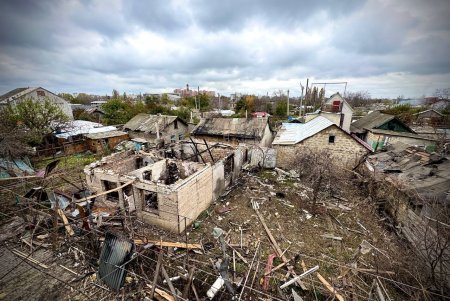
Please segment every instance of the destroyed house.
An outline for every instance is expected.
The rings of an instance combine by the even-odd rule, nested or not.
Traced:
[[[128,134],[122,131],[118,131],[116,127],[112,126],[104,126],[101,124],[89,121],[81,120],[75,120],[67,123],[62,126],[61,129],[57,130],[51,138],[56,138],[56,141],[52,141],[55,139],[47,139],[48,142],[43,151],[48,153],[50,151],[63,151],[66,155],[88,151],[88,150],[95,153],[101,153],[104,151],[111,150],[122,141],[128,140]],[[50,150],[48,143],[52,143]],[[40,148],[37,152],[41,153]]]
[[[104,193],[96,198],[95,205],[101,208],[105,208],[109,211],[119,208],[130,212],[136,210],[137,217],[146,223],[157,226],[173,232],[180,233],[196,219],[202,212],[208,208],[212,201],[218,198],[230,184],[234,182],[239,174],[244,158],[244,150],[239,149],[229,151],[225,158],[220,159],[216,157],[213,163],[203,163],[173,158],[163,158],[159,155],[137,154],[130,152],[117,153],[84,167],[88,188],[97,194]]]
[[[284,168],[290,168],[296,159],[297,154],[307,151],[328,151],[335,159],[338,164],[349,165],[353,167],[357,165],[361,158],[372,151],[371,147],[355,136],[351,135],[326,118],[319,116],[304,124],[292,123],[283,123],[281,130],[278,132],[272,144],[277,153],[277,166]]]
[[[141,113],[137,115],[130,120],[123,126],[123,130],[128,132],[129,136],[132,138],[140,138],[144,139],[148,142],[158,144],[160,143],[165,144],[169,144],[184,139],[188,131],[188,124],[180,118],[176,116],[160,115],[161,114],[155,115]]]
[[[318,116],[324,117],[331,121],[338,126],[346,131],[350,131],[350,126],[353,115],[353,109],[347,102],[339,93],[334,93],[336,94],[331,95],[328,99],[321,104],[321,108],[315,112],[306,114],[305,121],[307,122],[313,119]]]
[[[236,145],[243,143],[261,146],[269,147],[273,139],[273,132],[269,124],[269,119],[262,117],[260,118],[208,118],[202,119],[198,125],[192,130],[191,135],[198,139],[205,139],[209,141],[220,142]]]
[[[433,147],[435,143],[432,139],[416,134],[411,128],[400,120],[396,116],[382,113],[379,111],[374,111],[351,124],[351,132],[353,133],[366,142],[375,150],[382,148],[388,144],[393,144],[400,142],[411,145],[416,145],[428,147]]]

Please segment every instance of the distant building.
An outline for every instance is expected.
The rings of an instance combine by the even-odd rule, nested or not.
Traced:
[[[122,128],[129,133],[130,138],[142,138],[149,142],[157,144],[161,142],[168,144],[184,139],[188,131],[188,124],[177,116],[159,115],[155,115],[140,113],[127,122]]]
[[[374,111],[351,124],[351,132],[355,134],[360,138],[369,144],[372,148],[376,150],[381,148],[388,144],[393,144],[397,142],[401,142],[405,144],[412,145],[428,146],[430,147],[435,145],[434,139],[432,139],[417,135],[413,130],[394,115],[385,114],[378,111]]]
[[[188,86],[187,84],[185,89],[178,88],[174,90],[174,93],[180,96],[181,97],[190,97],[195,96],[200,94],[204,94],[210,97],[215,97],[215,91],[202,90],[192,89],[189,88],[189,84]]]
[[[29,99],[39,102],[43,102],[46,100],[48,100],[59,107],[65,115],[72,119],[73,119],[72,109],[70,103],[65,100],[57,95],[41,87],[29,87],[27,88],[17,88],[1,96],[0,97],[0,106],[4,106],[9,104],[14,105],[24,100]]]
[[[191,132],[192,136],[199,139],[205,139],[210,141],[228,143],[228,144],[237,145],[240,143],[244,143],[262,146],[270,146],[273,139],[273,132],[269,125],[268,118],[203,118],[199,123]]]
[[[305,119],[305,123],[313,119],[318,116],[324,117],[328,119],[341,128],[346,131],[350,131],[350,125],[352,120],[353,112],[352,108],[339,93],[335,93],[323,103],[320,109],[313,113],[306,114]]]
[[[326,118],[318,115],[317,117],[308,122],[303,124],[297,123],[283,123],[281,130],[278,132],[272,144],[277,153],[277,166],[284,168],[291,168],[298,154],[307,150],[316,151],[326,151],[330,153],[339,165],[347,165],[354,167],[361,159],[365,155],[373,151],[371,147],[358,138],[345,131],[334,123]]]
[[[95,107],[100,108],[102,105],[107,103],[107,101],[103,100],[99,100],[95,101],[92,101],[90,104],[90,105]]]
[[[269,113],[265,112],[254,112],[250,114],[252,115],[250,116],[255,117],[260,117],[258,118],[265,117],[269,117],[270,115]]]

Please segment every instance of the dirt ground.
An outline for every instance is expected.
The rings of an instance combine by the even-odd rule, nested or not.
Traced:
[[[310,189],[294,177],[289,177],[275,171],[268,170],[257,173],[245,172],[233,187],[209,207],[185,233],[178,235],[142,223],[131,216],[131,223],[123,227],[113,227],[105,229],[133,238],[144,236],[151,239],[202,244],[202,251],[186,253],[184,249],[168,248],[164,263],[170,277],[184,274],[188,266],[195,266],[194,283],[201,300],[206,300],[206,293],[219,275],[217,262],[225,258],[218,242],[212,235],[214,227],[224,231],[228,246],[226,251],[229,260],[228,273],[236,294],[241,296],[241,300],[293,300],[294,291],[307,300],[331,300],[334,296],[314,274],[302,279],[307,291],[301,290],[296,284],[282,290],[278,287],[286,281],[287,267],[282,267],[265,278],[269,286],[264,289],[264,273],[269,255],[276,253],[253,206],[257,206],[275,240],[297,274],[318,264],[318,272],[347,300],[364,300],[368,298],[374,279],[379,282],[384,294],[395,300],[411,299],[411,292],[394,281],[404,282],[409,266],[408,259],[413,258],[406,244],[387,228],[374,203],[350,182],[335,196],[322,196],[315,215],[312,209]],[[59,247],[55,256],[50,247],[39,250],[31,256],[50,267],[40,271],[9,251],[15,247],[28,255],[29,247],[20,242],[21,234],[13,236],[0,250],[0,299],[9,300],[89,300],[148,300],[149,288],[147,284],[152,282],[158,254],[158,248],[136,248],[140,255],[127,267],[129,271],[124,287],[118,292],[112,292],[94,278],[98,262],[99,243],[94,241],[102,234],[89,235],[78,232],[69,239],[61,227],[58,238]],[[231,300],[231,294],[222,288],[213,300]],[[183,292],[184,280],[173,281],[175,288]],[[60,183],[58,188],[70,190],[72,185]],[[283,262],[276,256],[272,268]],[[160,278],[159,286],[167,288]],[[51,243],[51,236],[43,242]],[[74,272],[64,269],[60,265],[67,267]]]

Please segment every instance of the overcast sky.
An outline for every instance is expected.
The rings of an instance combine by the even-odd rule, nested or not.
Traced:
[[[276,90],[290,90],[292,95],[299,95],[299,83],[306,84],[306,77],[315,82],[347,81],[350,91],[368,90],[373,97],[413,97],[432,94],[436,88],[450,87],[450,0],[321,0],[312,1],[296,0],[153,0],[57,1],[35,0],[1,0],[0,5],[0,94],[17,87],[41,86],[55,92],[84,92],[98,94],[111,94],[113,87],[121,93],[168,92],[187,83],[227,95],[235,91],[244,93],[271,94]],[[327,86],[327,94],[343,90],[343,86]]]

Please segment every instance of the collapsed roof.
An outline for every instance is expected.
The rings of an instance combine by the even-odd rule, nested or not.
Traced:
[[[261,139],[264,135],[265,128],[268,124],[268,118],[207,118],[201,120],[199,124],[191,131],[192,135],[223,136],[252,139],[256,138]]]
[[[134,117],[125,124],[123,128],[127,130],[143,132],[150,133],[157,133],[157,127],[161,131],[176,120],[180,121],[187,126],[186,122],[176,116],[160,115],[155,115],[140,113]]]
[[[368,157],[369,166],[380,172],[387,174],[392,178],[396,179],[404,185],[406,189],[416,192],[420,196],[427,199],[432,198],[444,199],[447,203],[450,202],[450,161],[448,157],[444,157],[434,153],[430,154],[423,151],[423,149],[401,143],[397,143],[394,148],[388,151],[375,154]]]

